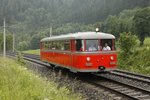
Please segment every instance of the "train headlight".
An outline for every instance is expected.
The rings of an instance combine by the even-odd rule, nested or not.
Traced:
[[[88,57],[85,59],[89,62],[91,60],[90,57]]]
[[[114,57],[112,56],[109,58],[112,60],[114,60]]]
[[[99,32],[99,28],[96,28],[96,32]]]

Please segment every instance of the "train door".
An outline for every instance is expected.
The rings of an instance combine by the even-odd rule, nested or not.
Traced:
[[[64,41],[64,45],[63,58],[63,62],[64,66],[68,66],[67,67],[69,66],[70,68],[71,64],[71,47],[70,43],[71,45],[70,40],[66,40]]]
[[[78,60],[81,58],[81,55],[77,53],[80,53],[84,51],[85,49],[84,44],[84,40],[78,39],[76,40],[74,40],[72,46],[73,44],[72,49],[73,49],[72,54],[73,54],[72,59],[72,65],[73,69],[76,69],[76,70],[80,69],[79,66],[79,65],[81,61],[82,60]],[[74,70],[72,71],[76,72]]]
[[[110,53],[108,53],[114,50],[114,48],[113,39],[101,39],[100,42],[101,52],[105,52],[104,53],[100,53],[100,56],[101,60],[100,58],[101,66],[106,66],[104,67],[108,68],[110,60],[110,57],[113,55]],[[106,53],[107,51],[107,55]]]

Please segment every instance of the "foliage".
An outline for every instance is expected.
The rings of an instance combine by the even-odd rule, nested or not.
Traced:
[[[19,63],[24,65],[25,63],[25,61],[24,61],[22,53],[19,51],[17,51],[17,60]]]
[[[141,41],[140,45],[144,45],[143,44],[145,37],[146,36],[150,36],[150,7],[146,7],[148,8],[141,9],[137,11],[134,17],[135,29],[135,31],[139,37],[140,41]]]
[[[145,47],[141,50],[136,50],[134,53],[127,57],[127,56],[123,56],[125,57],[121,56],[119,58],[119,68],[121,69],[130,71],[143,74],[147,74],[150,75],[150,64],[149,60],[150,62],[150,56],[149,58],[150,53],[150,49],[149,47]],[[128,58],[126,59],[122,59],[124,58],[126,57]]]
[[[150,47],[150,36],[149,38],[145,38],[144,42],[144,46],[146,46]]]
[[[119,53],[118,61],[118,65],[119,69],[127,70],[130,71],[143,74],[146,74],[150,75],[150,64],[149,60],[150,62],[150,56],[149,58],[150,52],[150,38],[146,38],[144,42],[144,45],[142,46],[136,45],[134,52],[133,51],[130,55],[126,55],[122,56],[122,53]]]
[[[137,41],[137,37],[136,36],[131,34],[129,31],[129,33],[123,32],[125,33],[121,33],[120,36],[119,40],[121,51],[122,56],[124,57],[124,56],[128,57],[128,54],[129,56],[135,47],[137,43],[136,39]]]
[[[12,34],[7,34],[6,37],[6,50],[8,51],[12,50],[13,46],[13,38]]]
[[[40,35],[33,35],[30,42],[30,48],[33,49],[39,49],[40,47],[40,42],[42,38]]]
[[[11,51],[13,47],[13,39],[12,34],[8,33],[7,35],[6,33],[6,49],[7,51]],[[0,33],[0,51],[4,50],[3,49],[3,34]]]
[[[102,23],[101,27],[103,32],[107,32],[113,34],[118,38],[120,33],[125,32],[134,32],[134,26],[133,28],[134,21],[133,23],[133,18],[135,14],[140,8],[136,8],[132,10],[125,10],[119,13],[119,14],[117,17],[116,15],[112,16],[113,15],[108,16],[106,20]]]
[[[1,0],[0,3],[0,10],[1,8],[0,15],[0,26],[2,25],[4,16],[7,20],[7,23],[12,24],[10,23],[18,22],[22,22],[27,24],[26,26],[30,28],[34,28],[37,29],[37,28],[49,25],[50,23],[54,24],[70,22],[85,23],[92,23],[97,21],[100,19],[105,19],[109,14],[112,15],[116,14],[121,11],[125,9],[129,9],[133,8],[137,6],[141,6],[141,7],[150,5],[149,4],[149,0],[118,0],[109,1],[111,0],[92,0],[94,1],[80,0],[41,0],[15,0]]]
[[[77,32],[90,31],[95,31],[94,25],[90,24],[89,25],[74,23],[75,24],[70,23],[66,23],[68,24],[63,25],[60,27],[56,28],[53,32],[54,36],[55,35],[65,34]]]
[[[18,50],[22,51],[23,50],[27,50],[29,46],[28,45],[26,41],[22,41],[24,42],[20,42],[18,46]]]
[[[0,95],[0,99],[3,100],[79,100],[82,98],[78,95],[74,94],[70,93],[70,92],[66,87],[62,87],[58,88],[56,84],[52,82],[46,81],[48,80],[40,77],[40,76],[33,74],[24,67],[12,60],[5,58],[0,58]]]

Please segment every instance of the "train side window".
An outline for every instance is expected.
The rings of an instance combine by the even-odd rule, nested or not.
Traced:
[[[44,50],[48,50],[48,42],[45,42],[44,45]]]
[[[62,49],[63,43],[62,41],[57,41],[55,42],[56,44],[55,48],[56,46],[56,50],[64,50]]]
[[[62,41],[60,41],[59,45],[60,43],[60,50],[64,50],[64,42]]]
[[[112,39],[102,39],[100,45],[101,43],[100,47],[102,47],[101,50],[106,50],[107,49],[106,46],[108,46],[108,51],[111,50],[113,50],[113,43]],[[110,50],[109,48],[110,46]]]
[[[56,45],[55,41],[52,41],[52,48],[50,49],[55,50],[56,49]]]
[[[55,46],[56,50],[59,50],[59,41],[55,41]]]
[[[50,41],[49,44],[49,50],[51,50],[52,46],[52,41]]]
[[[64,50],[69,51],[70,51],[70,41],[69,40],[65,40],[64,43]]]
[[[77,40],[75,41],[76,45],[76,51],[83,51],[82,44],[82,40]]]
[[[99,49],[99,45],[98,40],[86,40],[86,51],[98,51]]]

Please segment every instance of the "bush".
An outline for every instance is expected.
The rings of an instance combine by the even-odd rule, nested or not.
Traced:
[[[127,56],[131,54],[134,49],[135,45],[136,47],[137,41],[136,43],[137,37],[136,35],[132,35],[131,33],[124,33],[126,32],[122,33],[121,32],[119,40],[121,51],[121,55],[123,56]]]
[[[136,51],[128,57],[126,58],[128,59],[124,59],[120,57],[119,58],[119,68],[123,69],[124,70],[128,70],[134,72],[143,74],[147,74],[150,75],[150,64],[149,60],[150,62],[150,56],[149,58],[150,53],[150,49],[146,47],[141,50],[138,50]],[[125,58],[127,56],[123,57]]]
[[[137,49],[136,45],[137,43],[137,38],[136,36],[131,34],[132,33],[122,33],[120,36],[120,37],[119,41],[121,50],[119,54],[118,61],[119,68],[121,69],[130,71],[143,74],[148,74],[149,76],[150,70],[150,59],[149,54],[150,56],[150,51],[149,47],[142,47],[142,49]]]
[[[25,61],[24,61],[22,53],[19,51],[17,51],[17,60],[19,63],[24,65],[25,63]]]

